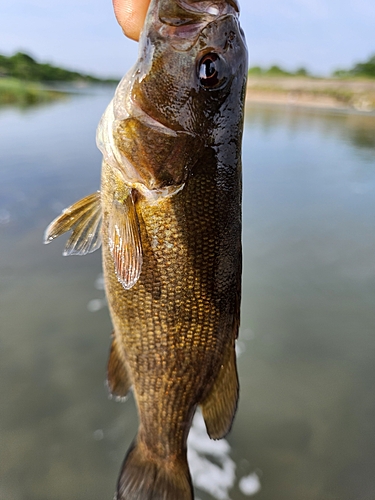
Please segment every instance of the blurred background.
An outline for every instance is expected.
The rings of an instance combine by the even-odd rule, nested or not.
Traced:
[[[320,0],[242,1],[241,19],[251,53],[243,152],[244,187],[243,222],[244,261],[242,321],[238,347],[241,399],[234,426],[228,438],[214,443],[207,438],[201,416],[197,414],[189,440],[189,457],[198,500],[373,500],[375,488],[375,331],[375,37],[375,2],[367,0],[324,2]],[[63,237],[47,247],[42,244],[44,229],[66,206],[99,188],[101,156],[95,145],[95,129],[114,92],[115,83],[137,58],[137,44],[125,39],[115,20],[110,0],[24,1],[2,4],[0,19],[0,415],[0,500],[100,500],[112,498],[120,465],[138,426],[133,398],[122,404],[109,400],[104,382],[111,328],[102,282],[100,251],[85,257],[62,258]]]
[[[262,66],[280,65],[291,72],[303,66],[315,74],[327,76],[337,68],[347,68],[375,53],[373,28],[375,16],[375,3],[371,0],[288,0],[281,2],[277,0],[241,0],[241,23],[246,33],[250,51],[251,65]],[[42,61],[104,77],[122,76],[135,59],[137,51],[135,42],[125,39],[114,17],[110,0],[70,0],[51,2],[44,0],[19,0],[12,2],[4,2],[1,7],[0,26],[0,53],[10,55],[18,51],[24,51]]]

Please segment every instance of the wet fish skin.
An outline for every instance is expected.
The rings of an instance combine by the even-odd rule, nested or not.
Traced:
[[[108,368],[108,385],[113,395],[123,398],[132,386],[139,416],[139,431],[125,459],[118,483],[116,500],[188,500],[194,498],[187,458],[187,437],[197,405],[201,406],[208,433],[213,440],[223,437],[230,429],[237,406],[238,392],[235,346],[239,325],[241,286],[241,146],[247,67],[247,53],[243,34],[238,23],[238,3],[233,0],[152,0],[141,39],[139,59],[130,74],[123,79],[99,126],[98,144],[103,154],[101,194],[87,197],[91,204],[97,198],[102,218],[101,233],[105,286],[114,329]],[[87,210],[78,202],[46,229],[46,243],[68,229],[72,229],[71,245],[81,248],[98,248],[98,206],[92,209],[93,221],[87,222]],[[95,227],[94,244],[86,245],[88,227]]]
[[[186,456],[187,437],[196,407],[201,404],[209,433],[214,438],[223,437],[230,428],[237,404],[238,390],[234,345],[239,323],[241,260],[241,175],[240,152],[246,61],[244,45],[233,12],[210,21],[196,33],[196,41],[189,50],[178,50],[179,41],[170,44],[171,33],[166,30],[169,38],[162,37],[152,12],[164,6],[155,2],[151,5],[142,60],[137,69],[141,78],[132,81],[132,99],[145,114],[175,133],[168,135],[132,115],[114,128],[116,142],[123,155],[132,163],[142,163],[144,184],[152,190],[177,187],[184,183],[184,189],[171,196],[160,196],[155,202],[142,192],[136,197],[135,210],[138,215],[143,254],[142,271],[135,286],[125,293],[114,273],[111,252],[103,245],[105,280],[118,351],[114,359],[121,358],[133,386],[140,422],[138,435],[124,463],[118,486],[118,499],[148,498],[189,499],[193,496]],[[197,63],[209,49],[227,57],[222,77],[227,80],[221,89],[211,91],[201,87],[196,71]],[[118,172],[104,162],[102,178],[103,242],[111,237],[107,233]],[[149,59],[149,39],[153,44],[153,59]],[[122,141],[124,135],[135,140]],[[167,7],[174,2],[164,2]]]

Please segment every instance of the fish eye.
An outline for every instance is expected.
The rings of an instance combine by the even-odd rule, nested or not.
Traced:
[[[203,87],[208,89],[216,87],[220,83],[222,79],[221,70],[222,62],[218,54],[214,53],[208,53],[202,57],[199,63],[198,68],[198,75],[200,83]]]

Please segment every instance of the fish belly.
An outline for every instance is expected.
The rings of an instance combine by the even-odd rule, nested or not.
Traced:
[[[105,282],[116,342],[128,370],[138,408],[142,441],[152,454],[159,456],[176,456],[186,448],[186,440],[195,408],[204,400],[214,384],[228,351],[233,351],[238,323],[238,273],[240,258],[240,226],[239,213],[235,214],[239,201],[235,196],[220,192],[214,182],[214,173],[207,168],[192,176],[183,190],[173,196],[152,201],[140,196],[136,203],[143,249],[143,266],[139,280],[131,290],[125,290],[116,278],[112,257],[106,242],[108,238],[108,215],[112,189],[109,167],[105,167],[102,186],[103,210],[103,257]]]

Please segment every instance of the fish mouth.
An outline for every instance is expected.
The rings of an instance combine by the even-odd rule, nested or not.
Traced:
[[[160,0],[158,15],[159,26],[158,30],[162,37],[168,40],[174,49],[181,51],[188,51],[197,41],[200,34],[205,27],[212,22],[217,21],[221,18],[232,15],[238,19],[239,13],[239,6],[237,0],[177,0],[173,3],[166,1]]]
[[[238,16],[239,14],[239,6],[236,0],[176,0],[176,4],[160,4],[159,16],[159,20],[164,24],[176,27],[190,25],[198,25],[212,21],[215,18],[231,14]]]
[[[203,14],[207,14],[217,16],[233,13],[233,11],[238,14],[239,12],[239,5],[237,0],[218,0],[214,1],[210,0],[177,0],[177,3],[184,9],[188,12],[194,12]]]

